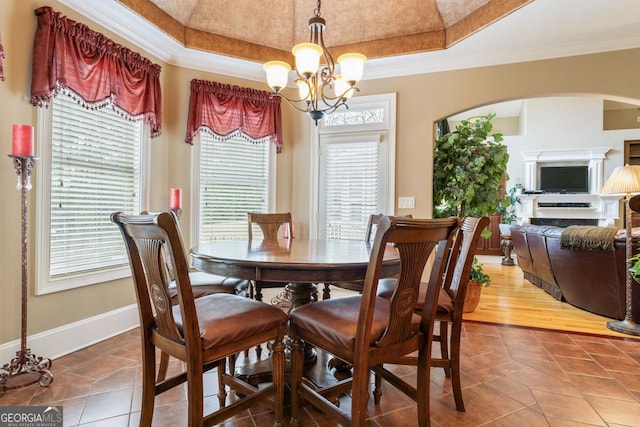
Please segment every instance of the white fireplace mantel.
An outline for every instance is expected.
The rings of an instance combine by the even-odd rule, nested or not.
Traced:
[[[589,167],[589,184],[590,194],[598,194],[603,184],[604,174],[604,161],[606,157],[606,153],[610,151],[611,147],[600,147],[598,148],[570,149],[546,150],[537,150],[523,151],[523,155],[525,164],[525,189],[530,190],[536,190],[538,187],[538,167],[540,163],[580,162]]]
[[[599,194],[603,184],[604,176],[604,161],[611,147],[601,147],[599,148],[544,150],[523,151],[523,155],[525,163],[525,190],[538,190],[538,172],[540,164],[547,165],[555,163],[567,162],[583,164],[589,166],[589,193],[581,194],[557,194],[549,193],[521,195],[521,203],[518,207],[517,212],[520,223],[531,222],[532,218],[592,219],[597,219],[599,225],[613,225],[615,221],[619,219],[619,196],[603,196]]]

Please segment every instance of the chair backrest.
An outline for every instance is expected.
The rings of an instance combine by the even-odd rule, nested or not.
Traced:
[[[449,262],[450,266],[446,274],[444,287],[451,297],[453,301],[455,317],[457,312],[461,317],[468,282],[469,280],[473,259],[477,250],[478,244],[482,230],[489,225],[489,221],[488,217],[475,218],[473,217],[465,217],[462,221],[458,235],[451,251],[451,257],[455,257]]]
[[[448,267],[456,262],[456,257],[452,256],[452,250],[457,240],[458,232],[454,230],[447,239],[438,242],[428,282],[421,284],[416,308],[419,312],[425,309],[424,304],[427,298],[427,292],[430,286],[437,286],[441,288],[445,287],[448,279],[449,281],[453,274],[448,274],[452,269]],[[428,310],[430,307],[426,307]]]
[[[284,225],[288,227],[286,232],[289,237],[293,239],[293,230],[291,213],[256,213],[250,212],[248,215],[248,237],[250,241],[253,237],[253,224],[257,224],[262,231],[264,240],[277,240],[278,233],[281,226]]]
[[[366,352],[371,344],[369,340],[371,335],[375,304],[385,300],[377,296],[377,286],[385,250],[388,244],[392,244],[399,254],[401,269],[398,279],[398,285],[390,300],[389,319],[380,338],[373,344],[377,347],[392,346],[413,339],[417,336],[417,330],[411,326],[418,296],[422,273],[434,247],[442,240],[446,240],[457,228],[458,222],[455,218],[441,219],[392,219],[383,216],[379,220],[364,284],[360,309],[358,327],[356,335],[356,352]],[[439,282],[434,286],[430,286],[425,303],[433,307],[431,316],[435,315],[435,306]]]
[[[378,223],[383,214],[371,214],[369,218],[366,230],[364,240],[369,243],[373,234],[374,228]],[[412,214],[406,214],[408,215],[389,216],[389,218],[394,219],[412,219]]]
[[[202,345],[193,295],[189,279],[189,270],[180,233],[175,215],[170,212],[146,215],[127,215],[121,212],[111,214],[111,220],[120,227],[127,249],[135,287],[142,331],[151,331],[163,338],[179,344],[187,343],[194,352],[198,352]],[[168,286],[172,279],[167,264],[171,265],[175,278],[180,309],[180,328],[175,318]]]

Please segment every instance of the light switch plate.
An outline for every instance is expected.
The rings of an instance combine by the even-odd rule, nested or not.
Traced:
[[[415,206],[415,197],[399,197],[398,200],[398,207],[407,209],[414,208]]]

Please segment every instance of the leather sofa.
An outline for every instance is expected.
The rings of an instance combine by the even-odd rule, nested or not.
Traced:
[[[511,228],[511,238],[517,258],[518,266],[522,269],[525,279],[544,290],[554,297],[577,307],[609,318],[624,319],[625,315],[626,263],[626,238],[623,232],[617,234],[614,251],[589,251],[561,249],[560,238],[563,228],[551,226],[522,225]],[[640,323],[640,284],[632,280],[632,314],[635,321]],[[633,254],[638,253],[638,238],[634,234]]]

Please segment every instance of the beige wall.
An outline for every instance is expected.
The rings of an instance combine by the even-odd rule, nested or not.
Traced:
[[[184,142],[190,81],[195,78],[264,89],[265,84],[171,66],[134,46],[55,1],[0,0],[0,32],[6,54],[4,62],[6,81],[0,83],[0,153],[11,154],[11,124],[16,123],[36,124],[36,108],[29,103],[31,75],[31,60],[36,22],[33,10],[41,6],[48,5],[72,19],[85,23],[91,28],[138,52],[162,66],[161,78],[163,101],[163,134],[151,142],[151,181],[149,210],[156,211],[166,209],[169,201],[169,187],[183,187],[183,205],[188,208],[190,201],[190,176],[191,146]],[[34,295],[35,190],[29,193],[29,286],[28,331],[30,335],[64,325],[135,303],[135,298],[130,278],[41,296]],[[0,288],[2,307],[0,311],[0,345],[20,338],[20,288],[21,280],[20,193],[15,189],[16,177],[10,158],[0,159],[0,198],[3,202],[0,207],[0,215],[4,220],[0,225],[1,240],[0,269],[3,273]],[[292,192],[289,174],[295,146],[292,128],[291,109],[284,108],[283,118],[285,125],[283,136],[288,143],[284,151],[277,159],[278,167],[277,177],[278,189],[276,204],[278,209],[290,210]],[[189,214],[181,216],[181,225],[184,231],[185,243],[189,248]]]
[[[620,101],[640,103],[640,87],[635,81],[640,64],[640,50],[627,51],[528,63],[362,82],[362,95],[397,92],[397,135],[396,196],[416,196],[416,209],[397,211],[427,218],[431,212],[432,142],[433,121],[477,106],[506,100],[549,95],[592,94]],[[184,206],[188,207],[190,202],[190,147],[183,142],[190,80],[197,78],[266,89],[265,83],[246,81],[167,65],[145,53],[140,52],[162,66],[164,120],[162,136],[152,142],[152,182],[150,210],[161,210],[167,206],[169,187],[183,187]],[[45,4],[138,51],[101,27],[74,13],[56,1],[0,0],[0,30],[6,51],[5,68],[7,81],[0,83],[0,148],[0,153],[10,153],[11,123],[36,124],[36,109],[28,104],[32,45],[36,22],[32,10]],[[0,165],[0,216],[3,220],[0,225],[0,259],[2,307],[0,311],[0,344],[19,338],[20,316],[20,199],[15,187],[15,173],[9,159],[5,158]],[[41,296],[33,295],[34,280],[30,280],[29,334],[44,331],[131,304],[135,301],[129,279]],[[309,118],[283,105],[285,149],[278,159],[277,210],[292,210],[296,219],[296,234],[303,237],[308,231],[310,178],[309,173],[310,135],[314,130]],[[35,190],[30,193],[30,278],[34,270],[34,212]],[[180,222],[184,230],[190,229],[189,216],[184,214]]]

